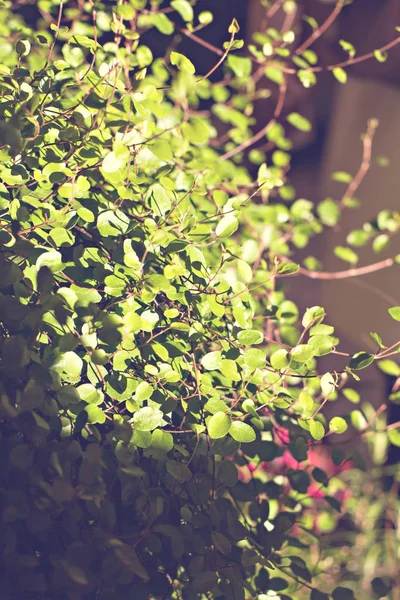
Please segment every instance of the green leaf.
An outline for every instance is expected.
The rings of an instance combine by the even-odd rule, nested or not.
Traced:
[[[310,328],[310,336],[319,335],[327,335],[329,336],[334,333],[334,327],[327,325],[323,324],[319,324]]]
[[[377,253],[381,252],[387,248],[389,244],[390,240],[390,237],[386,234],[381,234],[376,237],[373,241],[372,246],[374,252]]]
[[[330,396],[335,389],[335,380],[331,373],[325,373],[321,378],[321,387],[322,391],[325,396]]]
[[[184,482],[190,481],[192,474],[188,466],[180,462],[174,461],[169,459],[166,463],[166,469],[169,474],[175,479]]]
[[[378,62],[382,63],[386,62],[386,61],[388,57],[388,53],[380,50],[374,50],[374,56],[375,58]]]
[[[377,598],[387,597],[392,589],[392,582],[390,578],[386,577],[382,578],[378,577],[373,579],[371,583],[374,594],[376,594]]]
[[[368,424],[362,412],[358,410],[355,410],[351,412],[351,417],[350,415],[352,425],[359,431],[361,431],[367,428]]]
[[[65,247],[72,246],[75,240],[73,234],[69,230],[60,227],[56,227],[49,233],[49,237],[54,243],[58,247]]]
[[[79,377],[81,373],[83,366],[83,361],[79,355],[72,351],[68,351],[59,355],[53,364],[51,368],[57,371],[62,374],[65,374],[69,376],[74,379]]]
[[[63,270],[64,266],[62,257],[61,253],[55,250],[43,253],[39,256],[36,262],[36,267],[39,271],[42,267],[46,267],[53,273],[57,273]]]
[[[274,591],[281,591],[285,590],[288,586],[289,585],[287,580],[280,577],[274,577],[269,580],[268,585],[269,589],[273,590]]]
[[[324,593],[314,588],[311,592],[310,599],[311,600],[329,600],[330,597],[329,594]]]
[[[245,413],[247,412],[256,419],[260,419],[260,417],[256,411],[255,405],[254,401],[250,399],[245,399],[242,404],[242,408]]]
[[[224,485],[231,487],[235,486],[238,480],[238,472],[237,468],[233,462],[229,460],[225,460],[220,462],[218,468],[218,476]],[[230,438],[228,438],[234,445],[236,443]]]
[[[219,412],[223,412],[225,413],[228,408],[228,404],[219,398],[210,398],[212,399],[208,400],[204,406],[205,410],[212,414],[215,414]]]
[[[133,415],[133,422],[134,428],[140,431],[151,431],[155,429],[160,426],[165,425],[166,422],[164,420],[162,411],[156,408],[149,406],[143,407]]]
[[[224,535],[219,532],[213,531],[211,535],[213,543],[218,550],[223,554],[228,554],[231,552],[232,548],[231,542]]]
[[[243,330],[238,333],[237,338],[240,344],[247,346],[259,344],[263,342],[264,338],[262,332],[255,330]]]
[[[237,441],[243,443],[250,443],[256,439],[256,434],[251,426],[238,420],[232,422],[232,424],[229,430],[229,434]]]
[[[310,122],[304,117],[298,113],[296,112],[292,112],[294,113],[290,113],[287,117],[287,121],[290,122],[288,123],[297,129],[303,132],[309,132],[312,130],[312,126]]]
[[[384,346],[381,337],[375,332],[370,332],[370,334],[369,334],[374,341],[376,342],[380,349],[381,348],[386,348],[386,346]]]
[[[201,572],[196,575],[192,584],[193,592],[197,594],[203,594],[211,591],[213,587],[217,584],[217,575],[215,571],[206,571]]]
[[[322,223],[327,226],[332,227],[338,223],[340,215],[340,210],[336,202],[329,197],[318,204],[317,208],[317,212],[320,218]]]
[[[151,437],[151,449],[165,454],[171,450],[174,446],[173,436],[168,432],[166,432],[160,429],[157,429],[152,432]]]
[[[361,247],[363,246],[369,241],[370,237],[370,233],[366,231],[359,229],[361,230],[354,230],[348,234],[346,240],[349,245],[356,247]]]
[[[357,403],[360,401],[360,397],[359,393],[355,390],[351,388],[346,388],[342,390],[343,395],[351,402],[353,403]]]
[[[356,600],[353,591],[348,588],[347,588],[340,586],[338,587],[337,587],[333,590],[332,595],[333,600]]]
[[[399,321],[400,321],[400,306],[396,306],[396,307],[389,308],[388,311],[390,315],[394,320]]]
[[[246,57],[242,57],[231,54],[229,54],[227,58],[227,63],[234,73],[236,77],[241,78],[248,78],[251,74],[252,64],[250,59]]]
[[[283,71],[279,67],[273,66],[267,66],[264,72],[266,77],[273,82],[279,85],[283,84],[284,82],[284,75]]]
[[[337,171],[333,173],[332,173],[331,177],[333,181],[341,182],[344,183],[349,184],[352,180],[353,178],[351,174],[347,172],[343,171]]]
[[[164,140],[160,139],[153,142],[149,147],[152,153],[156,155],[160,160],[169,161],[173,161],[173,155],[171,147],[169,143]]]
[[[350,363],[350,368],[356,370],[360,370],[366,368],[372,364],[374,360],[374,356],[371,355],[365,352],[358,352],[351,358]]]
[[[209,11],[202,11],[199,15],[198,17],[199,23],[203,24],[201,25],[206,25],[210,24],[213,20],[213,14]]]
[[[170,61],[172,65],[177,66],[178,69],[192,74],[195,73],[195,67],[191,61],[185,56],[177,52],[172,51],[170,55]]]
[[[255,370],[255,369],[264,367],[266,363],[266,354],[264,350],[258,349],[250,349],[245,352],[244,357],[244,361],[247,366]]]
[[[354,251],[347,247],[342,246],[338,246],[334,248],[334,254],[339,258],[344,261],[348,262],[352,264],[357,264],[358,260],[358,256]]]
[[[297,75],[304,88],[308,89],[309,88],[313,87],[317,83],[317,79],[315,73],[306,69],[300,69],[297,71]]]
[[[118,210],[114,211],[112,210],[108,210],[100,213],[97,219],[97,228],[101,236],[106,237],[118,237],[126,232],[130,223],[129,218],[122,212]]]
[[[162,34],[167,35],[171,35],[174,31],[174,25],[172,21],[163,13],[157,13],[152,16],[153,22],[156,27]]]
[[[291,351],[292,358],[296,361],[301,363],[305,363],[313,357],[314,353],[313,349],[309,345],[301,344],[294,347]]]
[[[188,0],[171,0],[171,5],[180,15],[185,22],[192,23],[194,16],[194,12],[192,7]]]
[[[86,383],[77,387],[76,390],[80,398],[85,402],[89,404],[99,405],[103,403],[104,399],[104,395],[101,390],[96,388],[90,383]]]
[[[309,423],[310,431],[311,435],[314,439],[318,441],[322,439],[325,435],[325,431],[324,427],[321,422],[313,420],[312,419]]]
[[[273,368],[277,370],[283,370],[290,365],[290,355],[285,349],[280,349],[273,353],[270,358],[270,362]]]
[[[221,238],[225,238],[231,236],[238,228],[239,223],[236,217],[232,215],[225,215],[218,224],[216,228],[216,235]]]
[[[238,22],[236,18],[233,18],[231,23],[228,28],[228,32],[231,33],[235,34],[239,32],[240,31],[240,27]]]
[[[218,412],[208,419],[207,425],[208,433],[212,439],[217,439],[222,438],[227,435],[230,430],[232,422],[231,417],[227,414],[222,412]]]
[[[140,382],[136,389],[135,394],[135,400],[138,402],[142,402],[150,397],[154,391],[153,388],[148,382],[143,381],[141,382]]]
[[[97,406],[93,404],[89,404],[91,405],[86,406],[85,411],[87,415],[87,422],[93,424],[97,423],[101,424],[105,422],[106,420],[106,416],[102,410]]]
[[[396,428],[388,430],[388,439],[391,444],[397,447],[400,447],[400,428]]]
[[[355,56],[356,52],[355,48],[354,47],[350,42],[343,40],[339,40],[339,43],[343,50],[348,53],[351,58]]]
[[[129,5],[125,4],[121,4],[116,7],[116,11],[118,15],[122,17],[126,20],[131,20],[135,15],[135,11],[133,7]]]
[[[298,264],[294,263],[279,263],[277,273],[280,274],[286,274],[286,275],[290,274],[294,274],[300,271],[300,267]]]
[[[203,356],[200,362],[204,369],[209,370],[216,370],[220,368],[222,360],[222,356],[220,351],[213,351]]]
[[[248,284],[249,283],[250,283],[253,277],[253,274],[251,266],[246,262],[238,258],[237,263],[237,270],[239,277],[240,275],[241,280]]]
[[[345,84],[347,81],[347,75],[346,71],[342,68],[341,67],[337,67],[332,70],[333,76],[340,82],[338,83]]]
[[[315,306],[307,309],[302,320],[303,327],[309,327],[312,325],[314,326],[320,323],[324,319],[325,315],[325,310],[319,306]],[[325,330],[324,332],[318,332],[319,335],[321,333],[326,334]]]
[[[306,412],[307,413],[311,413],[313,409],[314,405],[314,400],[312,396],[307,392],[304,390],[302,390],[299,395],[298,400],[301,406],[302,410]]]
[[[210,129],[204,121],[200,119],[192,119],[191,122],[184,122],[181,127],[182,133],[184,137],[193,144],[197,146],[201,146],[207,143],[211,134]]]
[[[71,563],[71,562],[61,558],[60,562],[62,566],[65,570],[71,580],[75,583],[79,585],[85,586],[89,584],[89,580],[84,570],[75,564]]]
[[[117,155],[114,151],[110,151],[104,158],[102,164],[102,168],[104,172],[108,174],[117,172],[127,164],[127,156],[122,155]]]
[[[120,560],[125,568],[129,569],[131,571],[141,579],[145,581],[149,581],[149,575],[146,569],[139,560],[136,552],[132,545],[124,544],[119,544],[114,547],[114,552]]]
[[[339,434],[344,433],[347,429],[348,427],[346,422],[344,418],[339,417],[335,417],[330,420],[329,425],[329,430]]]
[[[388,359],[384,359],[377,362],[377,365],[381,371],[390,376],[399,377],[400,375],[400,366],[392,360]]]
[[[308,344],[313,350],[315,356],[323,356],[330,353],[333,348],[333,341],[331,337],[326,335],[314,335],[309,340]]]
[[[221,362],[220,371],[224,376],[232,381],[240,381],[241,379],[236,362],[233,360],[227,359],[223,359]]]
[[[27,56],[30,52],[31,48],[31,44],[29,40],[19,40],[16,44],[16,51],[19,56]]]

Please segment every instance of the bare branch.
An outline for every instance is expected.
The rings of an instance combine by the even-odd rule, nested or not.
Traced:
[[[313,34],[301,45],[297,48],[296,53],[297,55],[301,54],[315,41],[324,34],[326,30],[330,27],[337,18],[342,10],[345,0],[338,0],[334,9],[327,19],[324,22],[321,26],[314,30]]]
[[[348,199],[352,198],[354,194],[361,184],[370,169],[372,154],[372,142],[379,122],[375,119],[371,119],[368,123],[367,131],[363,137],[363,155],[362,162],[357,173],[353,179],[349,184],[338,206],[343,206]]]
[[[347,270],[335,272],[311,271],[301,267],[298,273],[311,279],[332,280],[344,279],[369,274],[393,266],[395,262],[394,258],[389,258],[363,267],[353,268]]]
[[[231,158],[237,154],[253,145],[263,138],[268,131],[276,122],[276,120],[282,112],[286,95],[287,87],[286,81],[280,85],[280,92],[277,104],[275,109],[273,118],[259,131],[251,138],[247,140],[235,148],[221,156],[221,160],[227,160]]]

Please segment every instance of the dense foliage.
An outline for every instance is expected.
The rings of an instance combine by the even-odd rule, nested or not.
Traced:
[[[333,176],[347,185],[341,200],[326,199],[317,205],[296,197],[288,179],[291,126],[307,132],[311,124],[298,113],[290,113],[279,121],[289,77],[298,77],[305,87],[313,86],[320,68],[314,50],[290,51],[296,34],[269,29],[256,35],[246,55],[236,21],[231,24],[224,49],[213,48],[220,79],[197,73],[194,61],[179,53],[179,35],[202,41],[200,30],[213,20],[211,13],[196,11],[188,0],[114,2],[39,0],[39,18],[32,30],[17,12],[27,2],[6,2],[0,13],[2,63],[0,67],[0,274],[1,594],[4,599],[236,599],[345,600],[358,594],[357,570],[348,558],[353,545],[342,539],[339,528],[364,532],[366,544],[372,544],[371,532],[383,509],[380,504],[373,515],[350,492],[372,482],[340,448],[330,456],[317,451],[325,436],[343,433],[351,423],[361,435],[379,430],[380,444],[399,443],[400,430],[387,427],[371,407],[325,420],[323,404],[344,397],[357,404],[357,372],[380,359],[383,371],[398,377],[400,369],[390,357],[398,346],[387,348],[375,332],[376,354],[361,351],[352,357],[336,350],[339,343],[322,307],[313,306],[300,315],[296,304],[285,296],[284,277],[319,277],[321,264],[310,256],[299,266],[289,257],[327,227],[336,227],[344,210],[356,208],[357,178],[342,171]],[[353,232],[337,255],[357,270],[357,248],[371,242],[378,253],[400,227],[400,215],[382,210],[374,221]],[[257,134],[252,134],[254,101],[277,96],[274,118]],[[165,56],[155,58],[140,37],[153,27],[165,36]],[[390,587],[390,578],[376,577],[374,568],[361,597],[382,597]],[[349,60],[329,70],[342,83],[356,51],[348,44]],[[337,369],[327,373],[319,357],[337,354]],[[267,75],[271,91],[259,88],[255,71]],[[377,122],[370,121],[363,143],[370,144]],[[339,541],[332,546],[324,535],[335,531]],[[400,321],[400,306],[389,309],[394,321]],[[267,143],[267,151],[251,148],[259,139]],[[297,8],[292,0],[283,4],[288,14]],[[247,148],[250,168],[243,167]]]

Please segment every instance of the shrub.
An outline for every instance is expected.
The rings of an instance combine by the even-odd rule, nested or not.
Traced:
[[[216,48],[216,67],[223,63],[227,79],[213,84],[174,44],[162,58],[155,58],[140,36],[153,27],[167,38],[179,32],[194,39],[212,17],[207,11],[193,18],[193,2],[174,0],[165,8],[145,1],[64,3],[52,0],[37,2],[43,17],[32,30],[7,4],[0,12],[2,30],[0,188],[0,354],[2,597],[53,599],[168,599],[327,598],[354,598],[351,589],[332,576],[327,583],[309,547],[315,545],[315,534],[334,530],[345,496],[337,473],[349,462],[342,451],[313,469],[308,455],[326,435],[345,432],[351,416],[338,414],[328,423],[321,410],[327,400],[358,395],[352,385],[359,370],[384,357],[387,369],[395,347],[387,349],[374,333],[378,352],[339,356],[337,371],[321,372],[319,357],[335,353],[339,341],[319,305],[300,313],[295,303],[284,295],[283,277],[321,276],[316,261],[309,258],[302,267],[289,259],[295,248],[304,247],[313,236],[337,224],[343,211],[354,202],[346,190],[341,201],[322,201],[316,208],[308,200],[295,200],[287,176],[290,158],[286,124],[308,131],[310,122],[295,112],[279,123],[288,77],[299,77],[305,86],[313,85],[317,70],[310,49],[291,61],[287,38],[272,30],[260,35],[246,57],[235,20],[230,27],[224,49]],[[251,132],[253,103],[260,93],[251,76],[256,64],[281,91],[274,118],[254,137]],[[384,212],[365,231],[365,242],[391,235],[399,226],[398,215]],[[242,163],[247,148],[258,171],[256,182]],[[354,249],[337,248],[338,255],[352,264],[358,260]],[[250,148],[264,138],[274,150],[271,156]],[[308,515],[318,505],[324,516],[315,530]],[[370,142],[377,123],[370,121],[365,139]],[[336,66],[334,76],[344,81],[346,71]],[[384,579],[374,581],[374,590],[387,586]],[[393,307],[390,314],[398,322],[400,307]],[[354,178],[341,174],[347,185]]]

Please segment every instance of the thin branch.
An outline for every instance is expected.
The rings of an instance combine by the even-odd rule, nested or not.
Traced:
[[[227,160],[231,158],[242,151],[251,146],[263,138],[268,131],[275,123],[275,119],[271,119],[266,126],[265,126],[259,131],[251,138],[247,140],[235,148],[226,153],[219,158],[222,160]]]
[[[265,14],[263,21],[262,31],[264,31],[265,27],[265,26],[268,22],[278,11],[282,6],[284,2],[284,0],[277,0],[270,8]]]
[[[282,112],[286,95],[287,87],[286,79],[280,86],[280,92],[277,105],[275,109],[273,118],[259,131],[251,138],[247,140],[235,148],[226,153],[219,158],[222,160],[227,160],[231,158],[242,151],[253,145],[263,138],[268,131],[276,122],[276,120]]]
[[[196,84],[197,83],[201,82],[211,76],[218,68],[224,61],[228,55],[232,47],[234,40],[235,36],[235,32],[233,31],[228,45],[225,51],[222,55],[219,61],[203,76],[200,79],[196,80]]]
[[[339,207],[343,205],[347,199],[352,198],[354,194],[361,184],[369,170],[371,165],[372,151],[372,142],[379,122],[375,119],[371,119],[368,123],[368,127],[363,139],[363,155],[362,162],[358,171],[354,178],[349,184],[339,204]]]
[[[333,65],[309,67],[303,70],[306,72],[311,72],[316,73],[326,71],[326,70],[331,71],[337,68],[341,68],[349,66],[374,58],[375,52],[385,52],[399,44],[400,44],[400,36],[390,42],[379,48],[358,57],[349,58],[347,60]],[[296,74],[298,69],[282,67],[280,64],[279,67],[284,73],[289,74]]]
[[[222,50],[215,46],[204,40],[200,37],[191,32],[187,29],[181,29],[181,32],[188,37],[204,47],[210,51],[220,56],[223,56],[224,52]]]
[[[316,29],[310,37],[301,45],[297,48],[296,53],[297,55],[301,54],[315,41],[325,33],[337,18],[342,10],[345,0],[338,0],[335,7],[332,12],[322,25]]]
[[[304,276],[312,279],[331,280],[345,279],[368,274],[393,266],[396,262],[392,257],[370,265],[368,265],[363,267],[353,268],[347,270],[335,272],[311,271],[301,267],[298,273]],[[278,273],[277,277],[281,277],[286,275],[279,275]]]
[[[42,70],[43,70],[47,67],[49,63],[56,43],[59,33],[59,29],[61,24],[63,9],[63,0],[60,1],[60,2],[58,15],[56,25],[57,28],[54,35],[54,38],[49,50],[45,65]]]
[[[347,60],[332,66],[325,67],[326,69],[331,70],[342,67],[350,66],[354,64],[362,62],[369,59],[374,58],[376,52],[382,53],[387,51],[400,43],[400,36],[395,39],[380,48],[365,54],[358,57],[351,58]],[[317,70],[322,70],[325,68],[321,67]]]

